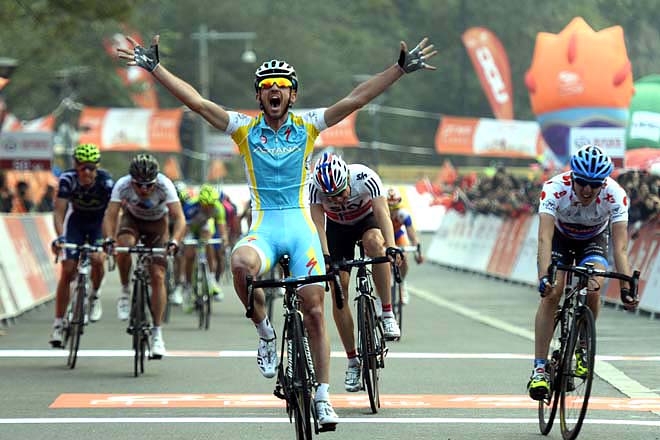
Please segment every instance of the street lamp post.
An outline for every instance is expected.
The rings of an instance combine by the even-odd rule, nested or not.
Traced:
[[[245,63],[252,64],[256,62],[256,55],[252,49],[252,41],[256,39],[256,32],[217,32],[213,30],[208,30],[207,24],[200,24],[199,31],[192,34],[191,38],[199,41],[199,69],[200,91],[205,98],[210,98],[210,70],[208,48],[208,40],[225,40],[242,41],[246,41],[246,47],[240,59]],[[209,127],[206,121],[201,121],[200,141],[203,154],[207,154],[209,134]],[[203,174],[202,179],[205,179],[208,164],[208,160],[203,162]]]
[[[380,142],[381,135],[380,130],[380,107],[384,99],[384,94],[381,94],[365,107],[372,119],[372,139],[369,145],[372,154],[373,167],[377,172],[380,161],[380,151],[377,143]],[[364,82],[373,77],[373,75],[365,74],[354,74],[353,79],[354,83],[359,84]]]

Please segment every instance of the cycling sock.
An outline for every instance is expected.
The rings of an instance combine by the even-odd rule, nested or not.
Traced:
[[[91,293],[91,298],[99,298],[100,296],[100,289],[101,288],[97,289],[92,288]]]
[[[155,326],[151,329],[153,337],[160,336],[161,332],[161,330],[160,326]]]
[[[63,325],[63,318],[55,318],[53,323],[53,327],[62,327]]]
[[[265,319],[258,324],[255,324],[259,337],[263,339],[269,340],[274,338],[275,336],[274,330],[271,325],[271,324],[266,316]]]
[[[348,360],[348,368],[358,366],[360,365],[360,361],[356,354],[356,356],[354,357],[349,357]]]
[[[535,371],[540,368],[540,370],[541,368],[544,372],[546,364],[546,360],[544,359],[535,359],[534,362],[534,369]]]
[[[329,399],[329,384],[325,383],[321,383],[318,387],[315,395],[315,399],[317,402],[320,401],[328,401]]]
[[[128,284],[124,285],[123,284],[121,290],[122,296],[129,296],[130,294],[130,289]]]
[[[388,313],[392,314],[392,304],[387,304],[389,305],[382,305],[382,310],[384,315]]]

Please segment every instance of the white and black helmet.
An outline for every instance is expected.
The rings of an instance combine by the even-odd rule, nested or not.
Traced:
[[[269,78],[280,78],[280,77],[289,79],[293,85],[292,89],[296,91],[298,87],[298,82],[295,70],[292,66],[285,61],[273,59],[262,64],[255,72],[255,90],[259,92],[259,83],[263,80]]]
[[[325,195],[332,196],[338,194],[347,187],[349,178],[349,170],[347,165],[341,157],[333,153],[324,152],[314,166],[313,175],[314,183]]]

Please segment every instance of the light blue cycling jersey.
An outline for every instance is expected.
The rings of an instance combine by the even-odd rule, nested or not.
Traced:
[[[307,182],[311,157],[316,139],[321,131],[327,128],[324,117],[325,109],[317,109],[299,116],[289,113],[286,123],[276,132],[266,124],[262,112],[255,118],[235,112],[229,112],[229,123],[226,131],[238,146],[244,162],[250,192],[253,218],[250,231],[235,247],[250,246],[258,253],[261,261],[260,274],[267,272],[282,254],[287,253],[291,256],[291,273],[294,277],[325,274],[323,256],[317,232],[308,210]]]
[[[252,209],[256,211],[278,209],[303,208],[308,206],[308,200],[306,184],[309,174],[309,167],[315,141],[321,131],[327,128],[324,118],[325,109],[317,109],[298,116],[290,112],[286,122],[277,132],[267,125],[262,112],[255,118],[236,112],[229,112],[229,123],[226,131],[238,146],[240,153],[243,157],[251,198]]]

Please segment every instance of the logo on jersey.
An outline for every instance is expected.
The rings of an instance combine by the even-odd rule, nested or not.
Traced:
[[[293,153],[300,150],[300,147],[296,146],[285,146],[269,148],[261,146],[256,146],[253,150],[254,152],[273,155],[283,155]]]
[[[289,141],[289,137],[291,133],[291,129],[292,128],[288,127],[285,132],[285,138],[287,142]]]
[[[362,173],[357,174],[356,179],[357,180],[359,181],[364,179],[367,178],[367,174],[362,172]]]
[[[566,190],[559,192],[555,192],[554,195],[555,198],[558,199],[562,197],[567,194],[567,191]]]
[[[267,139],[266,136],[262,135],[260,137],[260,141],[262,144],[266,144],[267,143]]]
[[[612,194],[607,194],[605,198],[606,201],[610,203],[615,203],[615,200]]]
[[[308,272],[308,276],[311,276],[312,274],[313,269],[317,266],[318,262],[318,260],[315,260],[317,259],[313,257],[306,263],[306,267],[309,268]]]

